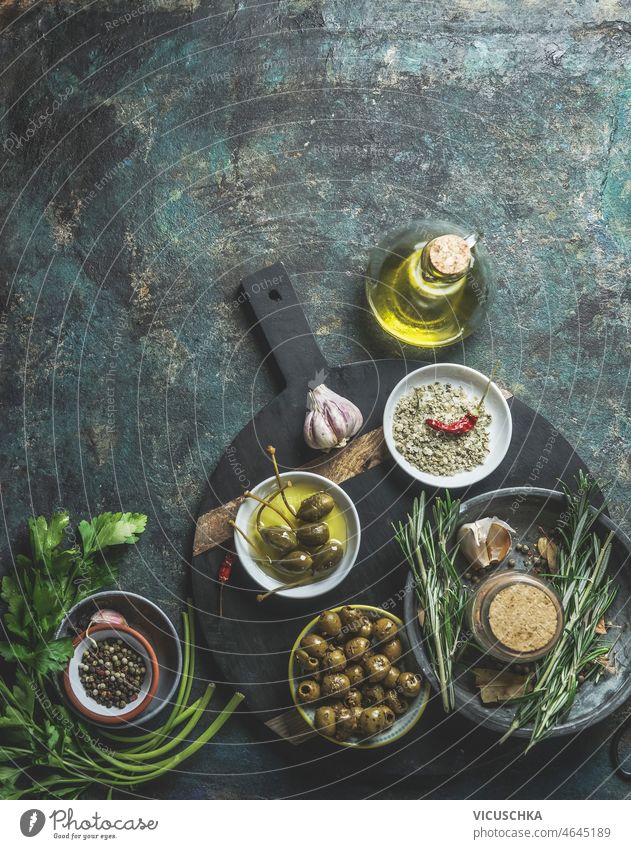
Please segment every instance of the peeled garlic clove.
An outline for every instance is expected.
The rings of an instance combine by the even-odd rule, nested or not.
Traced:
[[[496,517],[487,517],[471,523],[465,523],[458,529],[457,538],[463,555],[474,568],[484,568],[502,562],[510,550],[512,543],[512,538],[511,534],[516,532],[507,523]]]
[[[323,383],[308,392],[307,403],[308,411],[305,420],[303,432],[306,443],[309,447],[327,451],[333,448],[342,448],[352,436],[356,434],[363,424],[363,419],[360,411],[354,404],[331,390]]]
[[[102,609],[94,613],[90,620],[90,625],[95,624],[108,624],[113,626],[128,625],[127,620],[119,613],[110,609]]]

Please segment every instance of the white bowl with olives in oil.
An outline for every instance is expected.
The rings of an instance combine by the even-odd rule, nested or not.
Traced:
[[[361,532],[358,514],[350,498],[337,484],[317,474],[292,470],[264,480],[247,494],[238,511],[234,523],[236,553],[245,571],[266,592],[256,596],[260,602],[273,595],[291,598],[310,598],[324,594],[340,584],[354,565],[359,551]]]

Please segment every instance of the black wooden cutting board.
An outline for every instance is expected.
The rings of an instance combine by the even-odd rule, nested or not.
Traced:
[[[277,598],[261,604],[255,600],[258,590],[237,563],[223,595],[223,618],[218,618],[217,569],[232,540],[207,551],[196,537],[197,554],[193,559],[193,594],[203,633],[226,682],[245,693],[248,709],[265,724],[292,708],[287,680],[288,653],[305,622],[325,608],[345,603],[365,603],[388,607],[403,617],[402,600],[407,574],[399,549],[392,539],[391,523],[404,517],[420,488],[389,459],[346,481],[343,486],[356,505],[361,520],[362,538],[359,560],[344,582],[329,594],[310,601]],[[380,427],[384,405],[392,388],[404,375],[425,363],[403,359],[365,361],[331,368],[324,359],[283,266],[279,263],[244,280],[240,297],[265,347],[263,366],[275,370],[285,388],[247,424],[225,452],[213,474],[199,514],[200,519],[271,474],[269,458],[263,449],[269,444],[276,446],[282,470],[300,467],[319,456],[305,446],[302,434],[308,381],[319,375],[329,387],[355,402],[364,414],[364,433]],[[317,770],[339,776],[378,767],[380,775],[395,779],[419,772],[435,775],[453,773],[494,757],[513,758],[521,743],[510,743],[498,749],[495,736],[456,716],[446,717],[433,697],[422,721],[400,742],[372,752],[341,749],[317,737],[297,747],[278,739],[292,762],[318,761]],[[512,441],[506,459],[490,477],[458,495],[462,498],[504,487],[526,485],[557,488],[560,479],[569,482],[584,465],[563,436],[544,418],[515,397],[509,399],[513,421]]]

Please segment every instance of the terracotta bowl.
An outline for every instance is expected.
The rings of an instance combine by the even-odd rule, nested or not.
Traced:
[[[97,624],[90,628],[89,637],[85,631],[73,640],[74,652],[64,673],[63,681],[66,694],[73,708],[88,720],[108,725],[122,725],[139,716],[148,708],[158,687],[160,673],[156,655],[151,645],[142,634],[126,625]],[[86,692],[79,678],[79,665],[86,649],[91,646],[91,640],[100,641],[111,638],[123,640],[127,645],[142,657],[146,667],[146,672],[138,697],[123,708],[102,706]]]

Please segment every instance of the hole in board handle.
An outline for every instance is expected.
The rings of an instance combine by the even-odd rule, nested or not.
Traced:
[[[272,289],[269,293],[269,297],[271,300],[278,301],[282,300],[282,296],[280,292],[276,289]]]

